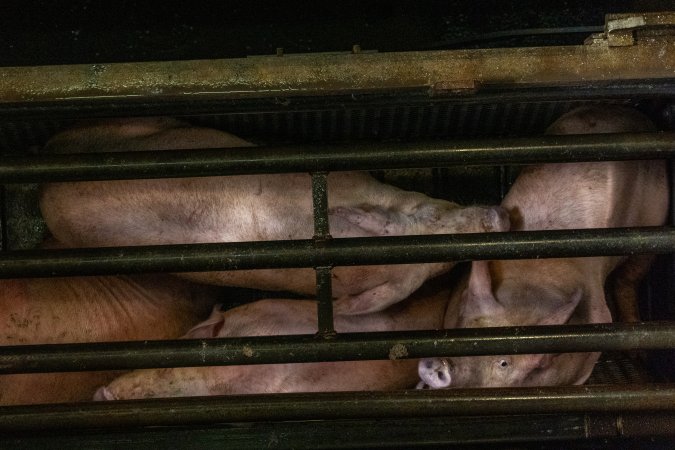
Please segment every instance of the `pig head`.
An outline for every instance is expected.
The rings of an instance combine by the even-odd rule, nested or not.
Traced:
[[[42,214],[52,234],[67,245],[77,247],[261,241],[268,240],[309,239],[313,234],[311,180],[309,174],[277,174],[179,179],[54,183],[43,185],[40,203]],[[430,198],[420,193],[405,191],[379,182],[364,172],[333,172],[328,175],[328,198],[330,231],[333,237],[350,237],[503,231],[508,228],[507,214],[498,207],[461,207],[454,203]],[[221,131],[191,126],[173,119],[157,118],[139,118],[92,122],[66,131],[52,138],[45,151],[61,153],[238,147],[252,146],[248,142]],[[426,264],[334,268],[333,292],[336,313],[357,314],[380,310],[407,297],[426,280],[451,269],[453,262]],[[181,274],[189,279],[212,284],[289,291],[310,295],[315,294],[315,275],[312,269],[264,269]]]
[[[522,278],[504,278],[497,261],[476,261],[472,263],[470,276],[455,291],[445,316],[445,328],[469,328],[596,323],[611,322],[611,315],[604,301],[602,285],[598,288],[580,283],[569,284],[561,281],[579,275],[578,270],[571,261],[557,260],[549,267],[543,267],[531,261],[524,261],[516,267]],[[418,371],[423,384],[433,388],[460,387],[502,387],[559,385],[583,383],[591,372],[600,353],[569,353],[565,354],[508,355],[441,358],[427,358],[420,360]],[[536,270],[536,277],[530,275]]]
[[[532,260],[473,261],[469,278],[456,291],[446,313],[445,328],[607,323],[613,321],[605,299],[604,286],[608,275],[627,258],[620,257],[591,257]],[[664,161],[629,161],[619,162],[548,164],[525,168],[501,204],[510,212],[513,230],[528,230],[656,226],[664,224],[668,207],[667,185]],[[483,386],[525,386],[581,384],[589,377],[600,353],[583,353],[436,358],[421,359],[418,369],[422,383],[433,388]],[[575,134],[644,131],[652,130],[653,126],[646,117],[628,107],[581,107],[564,115],[549,128],[549,133]]]

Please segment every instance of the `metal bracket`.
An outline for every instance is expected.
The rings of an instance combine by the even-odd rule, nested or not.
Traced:
[[[639,13],[607,14],[605,20],[605,28],[604,32],[591,35],[585,42],[586,45],[606,44],[610,47],[622,47],[635,45],[640,37],[648,37],[675,36],[675,12],[659,12],[657,13]]]

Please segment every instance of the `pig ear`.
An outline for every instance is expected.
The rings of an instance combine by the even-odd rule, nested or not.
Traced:
[[[554,358],[559,355],[553,354],[532,354],[530,355],[525,355],[526,365],[529,370],[541,369],[540,370],[549,368],[552,365]]]
[[[195,326],[184,335],[183,338],[188,339],[192,339],[213,338],[217,337],[224,324],[224,317],[223,313],[220,309],[220,305],[216,305],[213,310],[211,316],[205,321]]]
[[[568,298],[564,301],[550,314],[539,323],[541,325],[561,325],[567,323],[578,306],[583,295],[583,291],[579,288]]]
[[[492,282],[489,265],[489,261],[472,261],[471,271],[466,292],[465,305],[465,313],[470,315],[485,316],[491,316],[503,313],[503,307],[497,300],[492,291]]]
[[[484,296],[489,296],[493,297],[491,276],[489,268],[489,261],[473,261],[471,267],[471,272],[470,274],[468,288],[470,295],[483,297]]]

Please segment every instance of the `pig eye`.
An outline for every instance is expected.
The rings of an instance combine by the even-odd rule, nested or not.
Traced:
[[[508,361],[504,359],[498,361],[498,366],[503,369],[508,367],[509,365]]]

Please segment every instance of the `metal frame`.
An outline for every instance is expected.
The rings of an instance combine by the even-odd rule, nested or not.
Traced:
[[[611,136],[556,137],[385,145],[365,144],[342,147],[227,150],[116,153],[108,155],[76,155],[42,156],[31,161],[9,157],[0,162],[0,182],[146,178],[302,171],[311,172],[316,236],[305,241],[3,252],[0,256],[0,277],[286,267],[314,267],[317,272],[319,334],[304,336],[153,342],[0,347],[0,373],[106,369],[118,363],[127,368],[193,365],[398,358],[391,346],[404,346],[408,357],[443,355],[672,348],[675,344],[675,323],[616,324],[569,327],[523,327],[485,330],[446,330],[439,332],[334,334],[329,274],[333,265],[419,262],[426,261],[675,252],[674,228],[597,230],[349,239],[331,239],[327,220],[326,171],[341,170],[481,164],[664,158],[673,156],[673,133]],[[56,113],[61,117],[102,116],[133,112],[197,113],[232,108],[301,108],[321,96],[382,99],[395,92],[427,103],[449,98],[469,102],[481,96],[503,101],[530,90],[547,99],[568,88],[589,98],[601,95],[620,99],[623,87],[646,96],[672,95],[675,78],[675,41],[668,39],[637,40],[632,32],[622,29],[619,47],[611,47],[601,35],[587,46],[388,54],[364,53],[268,57],[233,60],[18,68],[0,68],[0,117],[34,118]],[[675,386],[668,384],[621,387],[594,386],[500,390],[410,391],[403,393],[357,393],[242,396],[0,408],[0,426],[6,441],[21,445],[33,431],[66,427],[107,427],[259,421],[365,418],[392,421],[413,415],[428,417],[439,427],[447,426],[448,415],[524,413],[526,428],[532,417],[575,438],[641,435],[640,419],[657,425],[649,429],[651,435],[673,436]],[[546,438],[540,432],[520,435],[521,440]],[[536,414],[567,413],[551,422]],[[284,425],[266,424],[273,434]],[[560,425],[572,421],[575,432]],[[598,432],[590,432],[591,424],[601,424]],[[461,442],[481,442],[476,435]],[[196,361],[194,348],[202,352]]]
[[[393,392],[352,392],[261,395],[240,395],[175,399],[150,399],[143,401],[127,401],[84,403],[78,408],[67,405],[34,405],[10,407],[0,407],[0,431],[26,431],[41,428],[48,429],[106,427],[186,425],[209,423],[296,420],[323,420],[336,419],[452,416],[594,412],[618,412],[671,411],[675,400],[675,385],[633,385],[628,387],[598,386],[572,386],[548,388],[470,389]],[[671,435],[674,430],[663,430]]]

